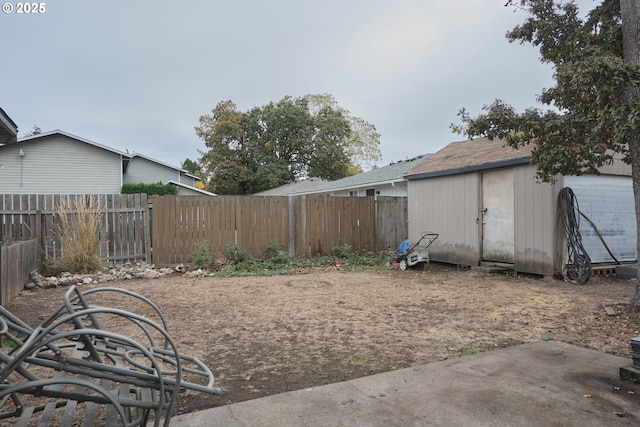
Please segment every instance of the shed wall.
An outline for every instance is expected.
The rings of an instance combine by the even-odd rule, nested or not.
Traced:
[[[557,201],[559,186],[547,183],[541,183],[536,180],[536,167],[531,165],[525,165],[514,168],[515,192],[515,267],[517,271],[534,274],[549,275],[555,274],[560,261],[557,257],[555,236]]]
[[[632,176],[631,165],[623,162],[622,159],[622,155],[617,152],[614,156],[614,160],[611,164],[602,166],[598,169],[601,174],[606,175]]]
[[[431,260],[462,265],[477,265],[480,254],[479,249],[479,226],[478,222],[479,212],[479,175],[475,173],[464,174],[410,181],[408,187],[408,198],[409,238],[411,242],[416,242],[420,237],[422,232],[430,232],[439,233],[439,238],[430,246],[429,255]]]

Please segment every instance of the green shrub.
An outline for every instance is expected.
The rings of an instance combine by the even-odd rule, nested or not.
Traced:
[[[121,191],[122,194],[136,194],[143,193],[149,196],[154,195],[178,195],[178,187],[174,185],[168,184],[164,184],[161,182],[151,184],[141,183],[131,183],[123,184]]]
[[[255,257],[239,245],[227,245],[225,248],[226,255],[228,261],[234,264],[239,264],[245,261],[255,262]]]
[[[191,255],[191,262],[199,268],[210,268],[214,266],[214,261],[215,255],[210,249],[208,242],[202,241],[194,244],[195,248]]]
[[[330,252],[330,256],[337,258],[347,258],[351,257],[354,253],[353,248],[351,245],[347,244],[342,244],[344,245],[339,245],[332,248]]]
[[[289,264],[290,260],[289,254],[283,248],[281,243],[277,241],[270,241],[265,248],[263,252],[263,258],[264,262],[276,265],[280,265]]]

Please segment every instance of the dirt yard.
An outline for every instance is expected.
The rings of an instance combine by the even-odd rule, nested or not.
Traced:
[[[634,291],[633,284],[610,276],[596,276],[584,287],[557,280],[489,274],[430,264],[423,270],[368,272],[331,271],[300,275],[230,278],[215,277],[190,279],[175,275],[153,280],[134,280],[108,283],[143,294],[158,304],[168,319],[170,331],[181,351],[203,357],[212,368],[223,393],[221,397],[190,395],[179,402],[178,414],[302,388],[310,387],[538,340],[544,332],[552,332],[554,339],[630,358],[629,339],[640,335],[640,316],[625,314],[624,309]],[[7,307],[33,325],[59,305],[65,288],[25,291]],[[603,306],[616,308],[618,315],[608,315]]]

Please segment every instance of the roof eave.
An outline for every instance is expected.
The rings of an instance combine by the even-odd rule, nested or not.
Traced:
[[[395,179],[382,181],[374,181],[355,185],[351,185],[333,188],[317,190],[312,190],[301,192],[292,193],[292,195],[300,195],[319,194],[350,190],[357,189],[366,188],[379,185],[385,185],[406,182],[407,180],[403,178],[399,178]]]
[[[169,184],[194,191],[201,194],[211,196],[217,196],[217,194],[208,191],[192,186],[173,180],[169,180],[165,182],[165,184]]]
[[[499,161],[467,166],[458,168],[419,173],[410,175],[405,175],[405,179],[409,181],[421,179],[455,175],[486,170],[506,167],[524,164],[529,164],[531,160],[531,156],[528,156],[519,158],[503,160]]]

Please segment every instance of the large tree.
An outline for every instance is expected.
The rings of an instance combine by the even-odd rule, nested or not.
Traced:
[[[309,103],[310,110],[315,117],[323,110],[327,108],[341,113],[348,122],[350,131],[347,136],[345,147],[346,154],[349,158],[351,163],[349,166],[350,174],[360,173],[365,169],[369,169],[382,159],[379,148],[380,140],[380,135],[377,131],[374,125],[361,118],[353,116],[350,112],[339,106],[337,102],[333,96],[329,94],[310,94],[305,96]]]
[[[207,189],[219,194],[247,194],[251,187],[251,177],[248,170],[247,151],[247,143],[244,128],[244,114],[238,111],[235,104],[230,101],[224,101],[217,104],[210,115],[204,115],[200,117],[200,126],[195,128],[198,136],[203,139],[208,151],[202,151],[199,161],[201,168],[207,180]]]
[[[220,102],[213,110],[211,115],[200,116],[200,125],[195,130],[210,150],[201,152],[200,165],[208,180],[208,189],[219,194],[250,194],[279,186],[311,175],[332,180],[343,178],[358,171],[358,163],[363,164],[372,159],[379,159],[379,136],[375,131],[375,127],[362,119],[353,118],[347,111],[339,107],[330,95],[309,95],[297,98],[286,97],[281,100],[241,113],[231,101]]]
[[[542,61],[553,65],[556,85],[542,91],[539,101],[551,109],[531,108],[520,113],[500,99],[484,107],[480,115],[472,117],[463,109],[460,113],[462,124],[453,126],[454,130],[464,133],[469,137],[484,136],[504,139],[513,149],[532,144],[532,162],[537,165],[539,178],[551,183],[558,174],[580,175],[598,173],[597,168],[613,161],[615,155],[621,155],[625,161],[631,164],[638,230],[640,236],[640,36],[640,3],[636,0],[604,0],[588,14],[586,19],[581,19],[574,1],[565,3],[552,0],[509,0],[507,4],[526,10],[530,16],[524,23],[507,33],[508,40],[532,44],[539,47]],[[630,309],[640,310],[640,302],[636,300]],[[637,249],[640,255],[640,238]]]

